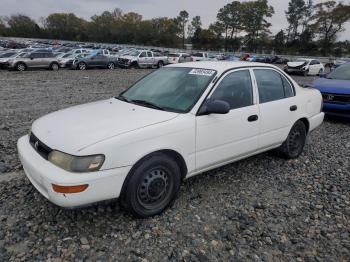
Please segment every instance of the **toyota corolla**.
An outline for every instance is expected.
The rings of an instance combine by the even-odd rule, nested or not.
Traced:
[[[195,62],[168,66],[151,73],[114,98],[70,108],[49,114],[35,121],[32,126],[30,134],[18,139],[18,151],[26,175],[38,191],[50,201],[60,206],[70,208],[82,206],[105,200],[119,199],[124,207],[137,217],[146,217],[158,214],[172,204],[178,194],[182,180],[212,169],[269,150],[277,148],[287,158],[297,158],[302,152],[308,134],[323,122],[322,97],[319,91],[311,88],[302,88],[291,78],[275,66],[256,63],[208,62]]]

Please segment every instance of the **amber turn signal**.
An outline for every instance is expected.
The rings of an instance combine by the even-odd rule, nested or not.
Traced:
[[[62,186],[54,184],[52,184],[52,187],[55,192],[60,193],[70,194],[75,193],[79,193],[85,191],[88,187],[89,186],[88,184],[73,186]]]

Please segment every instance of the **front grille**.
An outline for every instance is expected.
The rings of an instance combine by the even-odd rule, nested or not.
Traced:
[[[127,59],[119,58],[118,61],[118,63],[122,64],[126,64],[124,65],[128,64],[129,60]]]
[[[324,102],[330,103],[345,104],[349,104],[350,102],[350,95],[337,94],[327,93],[322,93],[322,95]]]
[[[29,141],[32,146],[37,153],[38,151],[39,155],[40,155],[47,160],[48,160],[48,156],[49,154],[52,150],[51,148],[47,146],[43,143],[32,133],[30,135]]]

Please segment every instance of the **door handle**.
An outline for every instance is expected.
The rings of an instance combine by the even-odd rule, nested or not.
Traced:
[[[290,111],[296,111],[297,110],[297,106],[295,105],[294,105],[290,107]]]
[[[258,115],[251,115],[253,116],[249,116],[248,119],[249,122],[253,122],[258,120]]]

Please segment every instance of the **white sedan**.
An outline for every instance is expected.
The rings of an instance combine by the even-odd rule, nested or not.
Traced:
[[[294,62],[288,62],[284,70],[286,73],[290,74],[294,73],[299,74],[303,74],[304,76],[313,75],[320,75],[325,72],[325,68],[323,64],[319,61],[314,59],[305,59],[301,58]]]
[[[50,201],[62,207],[77,207],[105,200],[119,198],[124,207],[138,217],[147,217],[160,213],[170,205],[177,196],[182,180],[220,166],[269,150],[278,148],[286,158],[297,158],[302,152],[308,134],[323,122],[324,115],[321,111],[322,99],[320,92],[314,89],[300,87],[297,83],[277,67],[258,63],[206,62],[194,62],[168,66],[153,72],[116,97],[106,100],[73,107],[46,115],[33,123],[31,133],[18,140],[18,152],[26,174],[36,189]]]

